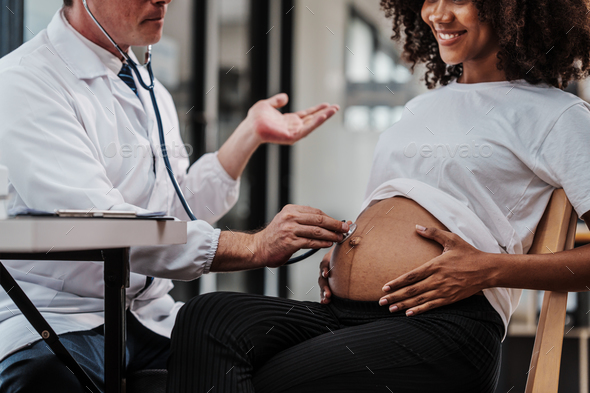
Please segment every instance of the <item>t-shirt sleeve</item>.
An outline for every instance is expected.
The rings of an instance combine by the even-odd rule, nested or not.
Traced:
[[[586,103],[579,103],[568,108],[559,117],[537,150],[535,166],[533,171],[544,181],[557,188],[563,188],[568,198],[579,217],[590,210],[590,105]]]

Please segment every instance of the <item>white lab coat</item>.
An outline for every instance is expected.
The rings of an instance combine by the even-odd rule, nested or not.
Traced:
[[[9,169],[9,208],[22,206],[49,211],[59,208],[163,211],[181,219],[187,219],[166,172],[159,146],[157,126],[148,92],[138,86],[140,99],[81,39],[58,11],[47,28],[0,61],[0,163]],[[180,134],[177,114],[171,97],[164,87],[156,81],[156,94],[161,112],[172,168],[194,212],[201,220],[188,223],[188,241],[186,245],[142,247],[132,248],[130,256],[131,274],[127,297],[128,305],[136,317],[147,327],[164,336],[169,336],[179,307],[168,294],[173,285],[169,279],[192,280],[208,272],[217,247],[220,231],[210,225],[228,211],[238,199],[239,181],[232,179],[220,164],[215,153],[204,155],[187,171],[189,162]],[[95,262],[2,261],[58,334],[91,329],[103,323],[103,264]],[[41,337],[26,330],[28,324],[4,291],[0,291],[0,359]],[[147,291],[138,296],[146,281],[145,274],[157,277]],[[141,68],[144,79],[149,81],[146,69]],[[152,149],[156,156],[154,171]]]

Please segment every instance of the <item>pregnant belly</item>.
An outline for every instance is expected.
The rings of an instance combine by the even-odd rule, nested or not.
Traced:
[[[330,263],[329,285],[334,295],[344,298],[367,301],[380,299],[384,294],[381,289],[384,284],[421,265],[442,253],[443,247],[435,241],[424,238],[417,234],[415,224],[448,230],[442,223],[420,205],[408,198],[397,196],[370,204],[356,220],[357,228],[354,234],[343,243],[336,246],[333,251]]]

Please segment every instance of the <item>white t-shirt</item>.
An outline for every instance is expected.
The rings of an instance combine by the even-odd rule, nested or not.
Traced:
[[[362,210],[373,200],[402,195],[415,200],[451,230],[479,249],[489,252],[527,253],[532,243],[535,230],[555,188],[563,188],[579,217],[590,210],[590,121],[590,105],[578,97],[546,84],[532,85],[524,80],[465,84],[453,80],[450,84],[428,92],[409,101],[400,120],[382,134],[376,147],[373,165]],[[494,288],[483,291],[507,326],[510,316],[518,304],[522,290]]]

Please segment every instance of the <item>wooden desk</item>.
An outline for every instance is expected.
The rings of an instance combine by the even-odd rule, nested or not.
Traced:
[[[187,223],[182,221],[127,219],[100,219],[37,217],[21,217],[0,221],[0,260],[43,260],[104,261],[105,300],[105,388],[107,393],[125,393],[125,293],[129,283],[129,247],[138,246],[182,244],[187,243]],[[7,292],[13,289],[5,286],[12,278],[0,262],[0,282]],[[13,288],[17,292],[21,288]]]

